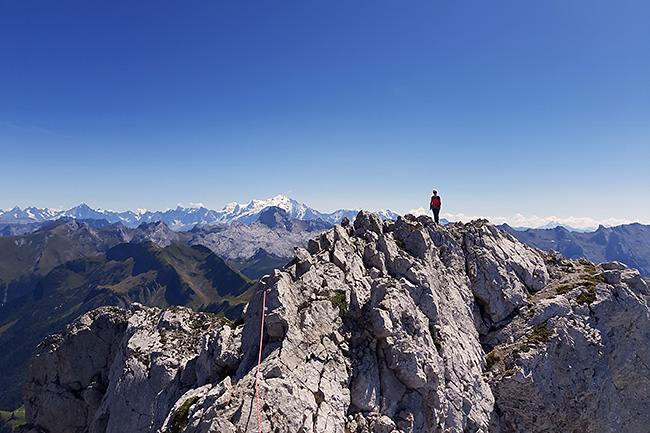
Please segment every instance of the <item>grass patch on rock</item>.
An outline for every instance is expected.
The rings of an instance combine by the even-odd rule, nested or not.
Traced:
[[[332,305],[340,310],[345,314],[348,310],[348,306],[346,300],[346,296],[345,292],[341,291],[335,291],[332,295],[330,299],[332,303]]]
[[[547,328],[547,321],[542,323],[534,326],[533,328],[533,332],[528,338],[528,342],[532,344],[537,345],[548,342],[548,341],[553,334],[553,332]]]
[[[177,409],[172,417],[170,426],[166,433],[180,433],[185,430],[188,424],[189,420],[189,408],[193,405],[198,401],[199,397],[195,396],[187,400]]]
[[[490,370],[497,362],[501,360],[500,356],[493,351],[489,352],[491,353],[488,353],[485,359],[486,364],[485,367],[486,370]]]
[[[534,326],[531,334],[527,336],[526,340],[518,349],[523,352],[527,352],[533,347],[538,347],[545,343],[549,341],[550,337],[553,335],[553,331],[547,328],[547,322],[542,323]]]
[[[577,296],[576,301],[578,304],[582,304],[586,303],[588,304],[592,302],[596,299],[595,289],[592,287],[588,287],[586,291],[581,292],[581,294]]]
[[[327,290],[323,290],[318,293],[317,296],[322,297],[329,299],[333,307],[338,308],[341,312],[345,314],[348,310],[348,306],[345,292],[340,290],[333,291]]]
[[[0,430],[4,431],[2,427],[5,427],[12,431],[17,427],[25,424],[25,410],[23,405],[21,407],[12,412],[0,411]]]

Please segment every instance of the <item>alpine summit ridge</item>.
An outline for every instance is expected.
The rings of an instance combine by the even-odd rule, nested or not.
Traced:
[[[383,221],[376,215],[361,211],[353,224],[348,219],[310,241],[307,248],[298,248],[290,264],[261,279],[246,310],[244,324],[239,325],[184,308],[162,310],[135,305],[128,309],[104,307],[83,315],[59,334],[47,338],[39,346],[24,393],[28,426],[22,431],[123,432],[258,432],[255,387],[259,392],[262,431],[336,433],[527,432],[570,431],[645,431],[650,423],[650,371],[650,314],[648,286],[637,271],[616,262],[594,264],[532,249],[483,220],[439,226],[426,216]],[[265,315],[259,377],[257,371],[262,311]]]

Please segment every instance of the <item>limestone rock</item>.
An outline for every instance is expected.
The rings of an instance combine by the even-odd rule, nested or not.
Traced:
[[[559,258],[525,246],[484,220],[441,227],[426,216],[406,215],[391,222],[361,211],[353,223],[346,221],[294,251],[294,260],[262,279],[247,308],[243,325],[233,328],[217,317],[180,309],[166,311],[137,307],[131,310],[102,309],[83,316],[60,335],[49,337],[40,347],[25,394],[29,428],[73,432],[221,432],[244,433],[261,431],[336,433],[519,432],[572,431],[641,431],[649,424],[650,360],[650,311],[647,285],[633,270],[613,264],[596,265]]]
[[[40,345],[31,366],[31,375],[24,392],[27,420],[47,431],[84,432],[154,431],[161,425],[170,409],[187,388],[209,378],[218,378],[230,371],[239,363],[237,348],[241,343],[222,318],[181,308],[176,308],[164,311],[142,307],[136,304],[130,311],[106,306],[82,316],[64,330],[63,334],[50,337]]]
[[[516,309],[524,305],[528,293],[537,291],[543,288],[548,281],[549,277],[542,258],[535,251],[523,246],[508,234],[501,232],[493,226],[479,222],[470,225],[465,237],[464,247],[466,251],[468,272],[471,279],[473,292],[491,321],[498,322],[504,319]]]

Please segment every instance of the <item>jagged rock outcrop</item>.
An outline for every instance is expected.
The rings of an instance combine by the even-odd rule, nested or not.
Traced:
[[[378,216],[361,211],[353,225],[348,219],[308,243],[308,249],[297,248],[292,262],[263,279],[248,306],[243,325],[233,329],[218,318],[181,309],[166,311],[136,307],[130,311],[105,309],[86,314],[59,336],[50,337],[40,346],[25,393],[27,417],[34,431],[145,432],[258,432],[258,406],[255,390],[259,390],[259,422],[263,431],[337,433],[612,431],[642,431],[650,415],[647,398],[650,387],[650,318],[647,285],[636,272],[618,263],[598,265],[567,260],[555,253],[546,254],[527,247],[483,220],[443,227],[426,217],[406,216],[395,221],[382,221]],[[263,308],[265,312],[260,367],[257,371]],[[62,421],[54,412],[76,414]]]
[[[610,262],[596,266],[584,260],[577,262],[559,259],[564,272],[543,290],[531,297],[522,314],[502,329],[485,338],[495,347],[488,357],[494,365],[487,376],[496,397],[496,405],[501,415],[500,431],[537,431],[636,432],[647,431],[650,420],[650,402],[647,397],[650,392],[650,316],[648,287],[636,270],[628,269],[622,263]]]
[[[142,243],[147,241],[151,241],[159,247],[163,248],[175,243],[183,244],[187,242],[186,237],[188,236],[184,233],[180,234],[173,231],[163,222],[158,222],[146,223],[142,223],[134,230],[128,230],[130,236],[126,238],[126,242],[137,243]]]
[[[35,426],[36,431],[57,432],[135,432],[156,431],[162,426],[169,411],[183,394],[197,384],[220,380],[229,373],[234,373],[241,357],[239,350],[241,330],[233,330],[223,318],[205,313],[197,313],[181,306],[165,310],[143,307],[136,304],[129,310],[113,307],[102,307],[82,316],[66,328],[62,334],[49,337],[41,343],[30,368],[30,379],[25,388],[26,405],[29,419]]]

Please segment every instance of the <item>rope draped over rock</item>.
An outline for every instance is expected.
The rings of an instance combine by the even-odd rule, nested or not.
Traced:
[[[259,401],[259,389],[258,391],[259,373],[260,368],[262,353],[263,338],[264,328],[265,312],[266,298],[266,284],[262,283],[264,285],[263,296],[262,308],[261,315],[261,324],[260,335],[259,352],[255,383],[255,391],[257,407],[258,425],[259,433],[263,432],[262,431],[261,422],[261,417]]]

